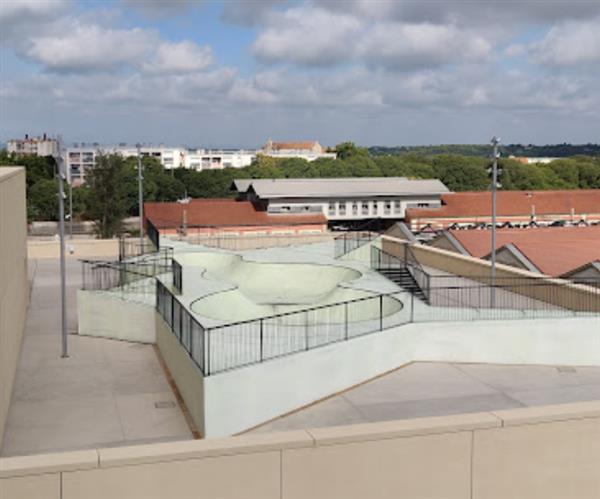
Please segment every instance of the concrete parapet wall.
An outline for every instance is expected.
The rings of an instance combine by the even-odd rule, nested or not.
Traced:
[[[516,293],[554,305],[574,311],[589,311],[600,312],[600,289],[568,282],[501,264],[496,265],[496,283]],[[465,277],[488,284],[491,266],[489,261],[430,246],[414,244],[411,248],[417,260],[423,265],[444,271],[459,276]],[[382,249],[388,253],[403,258],[406,241],[388,236],[382,236]],[[520,283],[514,287],[510,287],[516,280]],[[525,285],[529,281],[531,285]]]
[[[11,398],[13,383],[20,352],[26,317],[27,305],[29,301],[26,235],[27,226],[25,192],[25,169],[1,167],[0,172],[0,446],[1,446],[5,423]]]
[[[415,499],[566,499],[597,499],[600,487],[600,402],[581,403],[452,416],[397,421],[205,440],[199,440],[0,459],[0,496],[4,499],[40,498],[61,499],[186,499],[196,497],[230,499],[306,499],[382,499],[404,497]]]
[[[205,380],[203,375],[176,338],[160,315],[153,310],[156,327],[156,343],[167,366],[184,400],[188,410],[197,428],[202,435],[206,435],[205,408]],[[234,395],[229,393],[230,398]]]
[[[124,300],[107,292],[97,291],[77,290],[78,335],[91,336],[146,343],[154,343],[156,339],[156,331],[154,319],[155,311],[152,305],[134,302],[129,300]]]

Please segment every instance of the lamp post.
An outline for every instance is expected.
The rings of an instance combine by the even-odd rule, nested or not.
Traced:
[[[144,237],[143,214],[143,177],[142,172],[141,149],[141,144],[138,143],[136,146],[137,150],[137,158],[138,180],[138,201],[139,207],[138,211],[139,215],[139,226],[140,248],[140,254],[143,254],[144,246]]]
[[[491,242],[491,308],[495,307],[496,260],[496,220],[497,202],[496,197],[498,181],[498,169],[497,165],[498,153],[498,145],[501,139],[495,136],[490,140],[493,147],[492,178],[492,219]]]
[[[57,148],[57,154],[55,158],[58,172],[58,190],[59,212],[59,226],[60,248],[60,258],[61,302],[61,358],[68,358],[67,331],[66,298],[66,284],[65,261],[65,228],[64,224],[65,214],[64,203],[66,196],[64,190],[64,181],[67,179],[64,171],[64,162],[62,157],[61,142],[59,137]]]

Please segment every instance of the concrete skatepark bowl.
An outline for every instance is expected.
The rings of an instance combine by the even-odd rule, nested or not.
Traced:
[[[229,284],[228,288],[200,298],[192,302],[191,309],[194,313],[211,319],[232,322],[240,322],[280,315],[280,324],[285,316],[295,316],[297,312],[305,310],[313,316],[313,323],[338,323],[377,319],[380,315],[380,305],[376,297],[376,293],[352,287],[364,274],[359,271],[345,266],[309,263],[279,263],[248,261],[235,254],[204,253],[189,256],[187,260],[190,264],[195,260],[204,269],[203,278]],[[389,299],[383,302],[383,315],[387,316],[401,310],[401,301]],[[332,305],[352,301],[349,313]]]

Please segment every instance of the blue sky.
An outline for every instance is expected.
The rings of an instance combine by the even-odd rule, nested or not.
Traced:
[[[328,146],[349,139],[363,145],[396,145],[449,143],[485,143],[494,133],[510,143],[597,142],[600,127],[600,4],[598,0],[545,1],[457,0],[250,0],[221,2],[204,0],[3,0],[0,6],[0,140],[38,133],[62,134],[66,142],[145,142],[214,147],[224,146],[257,147],[269,139],[317,139]]]

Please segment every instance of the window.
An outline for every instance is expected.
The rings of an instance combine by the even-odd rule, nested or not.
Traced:
[[[353,202],[352,205],[352,215],[358,215],[358,204],[357,202]]]
[[[339,215],[346,215],[346,203],[344,202],[339,202],[338,205],[338,209]]]
[[[384,203],[384,214],[390,214],[391,212],[391,208],[392,204],[391,201],[387,200]]]
[[[425,203],[427,202],[423,203],[419,203],[418,202],[417,207],[429,207],[429,203]]]
[[[336,213],[336,207],[335,203],[329,203],[328,206],[328,214],[331,215],[335,215]]]
[[[399,200],[395,200],[397,201],[394,201],[394,210],[396,213],[400,213],[401,211],[401,202]]]
[[[369,209],[369,202],[365,201],[363,201],[362,204],[362,214],[364,215],[368,215],[370,210]]]

